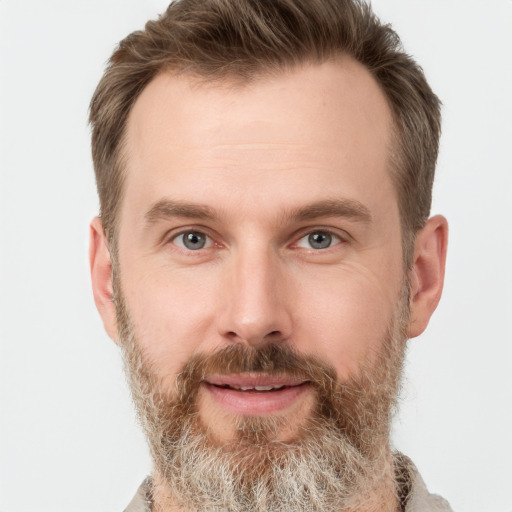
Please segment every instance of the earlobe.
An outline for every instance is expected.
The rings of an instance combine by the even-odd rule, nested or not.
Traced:
[[[444,281],[446,255],[448,236],[448,225],[446,219],[441,216],[434,216],[428,220],[424,227],[416,234],[413,265],[409,275],[410,287],[410,319],[408,329],[408,337],[412,338],[417,336],[425,330],[432,315],[438,304],[441,297]]]
[[[115,306],[113,300],[112,273],[112,267],[110,254],[107,241],[100,218],[95,216],[90,225],[90,241],[89,254],[91,277],[94,298],[96,306],[102,318],[105,330],[109,336],[117,343],[118,336]]]

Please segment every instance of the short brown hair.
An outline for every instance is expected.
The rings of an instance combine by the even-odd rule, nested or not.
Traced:
[[[389,103],[394,117],[395,147],[391,155],[392,175],[397,191],[406,261],[410,260],[414,235],[424,224],[430,212],[432,189],[440,135],[440,102],[429,86],[421,69],[404,51],[399,38],[389,25],[382,24],[366,3],[360,0],[177,0],[170,4],[165,13],[156,20],[147,22],[144,30],[132,33],[121,42],[115,51],[91,101],[92,152],[104,228],[111,243],[115,243],[117,219],[123,187],[123,168],[122,149],[127,119],[131,109],[141,92],[156,75],[165,71],[191,74],[207,80],[229,78],[246,82],[269,73],[278,72],[307,62],[318,63],[344,55],[350,55],[366,67],[378,82]]]

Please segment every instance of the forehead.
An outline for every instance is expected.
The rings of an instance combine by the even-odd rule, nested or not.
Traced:
[[[383,182],[389,187],[388,166],[392,119],[386,99],[370,73],[361,65],[348,56],[334,61],[321,64],[310,64],[272,76],[264,77],[242,85],[227,81],[220,83],[206,83],[185,75],[160,74],[149,84],[135,103],[127,123],[125,153],[126,173],[124,210],[128,200],[131,207],[152,201],[164,194],[194,194],[203,201],[218,194],[238,193],[242,185],[254,198],[281,189],[275,200],[286,202],[282,187],[290,191],[302,181],[309,194],[318,186],[318,195],[325,195],[325,185],[342,177],[347,194],[382,192]]]

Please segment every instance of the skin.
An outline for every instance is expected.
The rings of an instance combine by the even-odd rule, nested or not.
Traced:
[[[389,174],[392,118],[386,99],[367,70],[349,57],[331,63],[312,64],[242,86],[228,84],[201,84],[186,76],[159,75],[143,90],[129,117],[126,135],[126,182],[120,211],[119,258],[122,288],[137,337],[166,390],[172,393],[176,375],[192,355],[212,352],[235,342],[256,346],[271,341],[289,344],[302,354],[313,355],[333,365],[341,382],[357,374],[363,362],[372,363],[393,317],[404,280],[400,224],[396,193]],[[439,216],[431,218],[417,235],[410,279],[411,286],[409,338],[423,332],[441,296],[447,240],[447,220]],[[221,442],[232,437],[235,414],[274,414],[288,419],[279,435],[284,442],[292,440],[314,403],[315,394],[306,386],[290,400],[269,411],[244,402],[233,410],[205,385],[199,395],[200,419]],[[118,342],[115,312],[112,300],[111,261],[100,218],[91,223],[91,270],[95,300],[109,336]],[[193,231],[206,235],[207,245],[198,251],[185,248],[180,234]],[[308,235],[319,232],[332,234],[332,244],[324,249],[312,248]]]

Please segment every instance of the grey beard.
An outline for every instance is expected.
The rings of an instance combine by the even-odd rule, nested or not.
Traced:
[[[154,454],[157,467],[171,493],[172,500],[190,511],[233,512],[317,512],[353,510],[369,505],[368,501],[390,475],[382,443],[381,453],[367,459],[347,441],[342,434],[324,425],[318,426],[308,432],[301,442],[288,445],[271,442],[264,447],[246,446],[242,443],[236,447],[213,447],[203,435],[199,435],[191,429],[185,429],[171,452]]]
[[[146,360],[134,335],[124,302],[117,297],[118,318],[127,374],[140,421],[145,431],[157,472],[167,491],[171,503],[191,512],[328,512],[350,510],[380,510],[378,491],[386,480],[392,478],[393,469],[389,453],[389,428],[398,388],[405,349],[406,301],[402,301],[397,317],[389,329],[380,354],[371,367],[363,365],[359,376],[344,383],[338,383],[333,368],[317,359],[297,354],[285,344],[270,344],[258,349],[235,344],[214,354],[197,356],[187,363],[176,381],[176,389],[171,395],[165,392],[151,364]],[[261,418],[241,417],[236,420],[236,436],[231,442],[219,445],[207,427],[201,424],[197,408],[197,395],[201,378],[209,372],[221,369],[226,373],[257,371],[307,377],[314,384],[318,397],[316,409],[298,430],[297,438],[287,444],[277,440],[282,421],[277,418]]]

